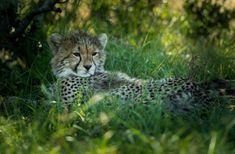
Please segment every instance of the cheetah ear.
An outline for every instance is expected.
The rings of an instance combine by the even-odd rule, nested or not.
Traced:
[[[58,52],[58,50],[61,44],[62,36],[61,35],[57,33],[53,33],[48,39],[49,40],[47,40],[50,47],[54,55],[56,52]]]
[[[105,48],[107,43],[108,39],[107,35],[104,33],[103,33],[99,35],[98,38],[98,39],[101,44],[103,49]]]

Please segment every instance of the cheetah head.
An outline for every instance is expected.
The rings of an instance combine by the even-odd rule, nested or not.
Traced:
[[[66,35],[62,35],[55,33],[50,36],[48,40],[48,43],[53,53],[53,57],[51,61],[52,68],[53,72],[56,77],[64,77],[73,76],[88,77],[93,75],[99,72],[104,72],[104,66],[106,54],[104,50],[107,42],[107,35],[103,33],[96,37],[92,35],[82,31],[76,31]]]

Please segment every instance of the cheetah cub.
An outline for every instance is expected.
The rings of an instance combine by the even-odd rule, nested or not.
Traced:
[[[124,100],[131,99],[138,100],[147,103],[155,99],[161,100],[170,111],[177,112],[188,112],[199,109],[199,108],[210,104],[210,99],[205,90],[198,85],[188,80],[178,79],[148,80],[143,80],[132,78],[123,73],[105,71],[104,67],[106,55],[105,48],[107,41],[107,34],[101,34],[97,37],[82,31],[76,31],[68,34],[67,35],[53,34],[49,37],[48,42],[53,54],[51,62],[52,69],[54,74],[57,78],[61,86],[61,101],[67,104],[71,104],[81,93],[83,97],[90,93],[94,94],[102,92],[107,94],[119,97]],[[140,98],[145,97],[144,101]]]
[[[77,96],[78,91],[83,91],[86,89],[90,91],[97,92],[105,92],[111,89],[117,88],[123,85],[130,83],[136,84],[140,84],[145,81],[133,78],[132,78],[125,74],[120,72],[110,72],[104,70],[104,66],[106,57],[106,53],[105,48],[108,39],[106,34],[101,34],[97,37],[82,31],[78,30],[65,35],[55,33],[50,36],[48,40],[48,43],[52,51],[53,55],[51,62],[52,70],[54,74],[57,78],[60,83],[61,87],[61,98],[63,102],[68,103],[72,103]]]

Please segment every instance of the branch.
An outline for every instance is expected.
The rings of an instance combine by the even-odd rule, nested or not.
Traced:
[[[10,36],[11,39],[16,39],[24,34],[25,31],[33,19],[37,16],[44,13],[50,12],[52,11],[57,13],[61,13],[63,11],[59,8],[55,7],[56,3],[57,4],[67,3],[69,1],[67,0],[63,0],[65,1],[59,0],[44,0],[44,2],[40,5],[32,9],[22,20],[19,25],[16,29]]]

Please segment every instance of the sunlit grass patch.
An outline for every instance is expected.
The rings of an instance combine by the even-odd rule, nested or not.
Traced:
[[[57,95],[55,98],[46,90],[48,83],[55,81],[49,73],[48,59],[43,62],[42,57],[36,57],[34,65],[26,74],[28,76],[27,80],[21,81],[29,85],[30,89],[25,89],[19,95],[19,99],[14,100],[5,108],[1,108],[0,129],[0,153],[112,153],[202,153],[234,153],[234,139],[235,133],[234,110],[226,108],[226,105],[221,104],[211,108],[211,113],[200,119],[186,119],[166,112],[159,101],[148,105],[136,102],[133,100],[127,101],[123,101],[116,98],[99,95],[93,97],[87,102],[83,102],[78,98],[70,113],[63,113],[63,107]],[[161,36],[165,33],[159,34],[140,41],[135,47],[125,42],[125,38],[116,40],[115,38],[110,37],[107,49],[107,57],[106,70],[119,71],[126,73],[131,76],[146,79],[158,79],[170,77],[189,77],[191,69],[190,64],[191,54],[196,50],[201,58],[195,62],[196,69],[191,71],[197,72],[195,76],[199,81],[212,78],[221,77],[232,78],[234,74],[233,64],[224,59],[231,57],[233,49],[231,46],[219,47],[213,47],[209,45],[198,44],[194,46],[190,42],[183,44],[181,40],[174,41],[177,36],[169,33],[168,36]],[[49,97],[43,96],[42,94],[43,88],[48,93]],[[35,86],[34,78],[42,86]],[[222,54],[222,50],[227,51]]]
[[[214,113],[203,121],[187,120],[167,114],[163,114],[162,109],[158,104],[151,104],[147,105],[130,101],[126,102],[115,98],[109,97],[96,103],[92,101],[81,106],[77,106],[69,113],[64,113],[54,105],[41,104],[41,107],[37,106],[32,106],[33,112],[28,115],[20,115],[24,110],[10,114],[15,116],[0,117],[1,126],[0,129],[1,151],[9,152],[46,153],[50,152],[59,153],[63,152],[70,153],[74,153],[79,152],[84,153],[97,152],[120,153],[127,153],[135,151],[138,153],[165,153],[174,152],[199,153],[216,152],[221,151],[227,153],[233,150],[232,142],[234,142],[232,137],[235,133],[233,130],[234,124],[233,111],[228,112],[227,108],[215,108]],[[232,144],[227,144],[229,142]]]

